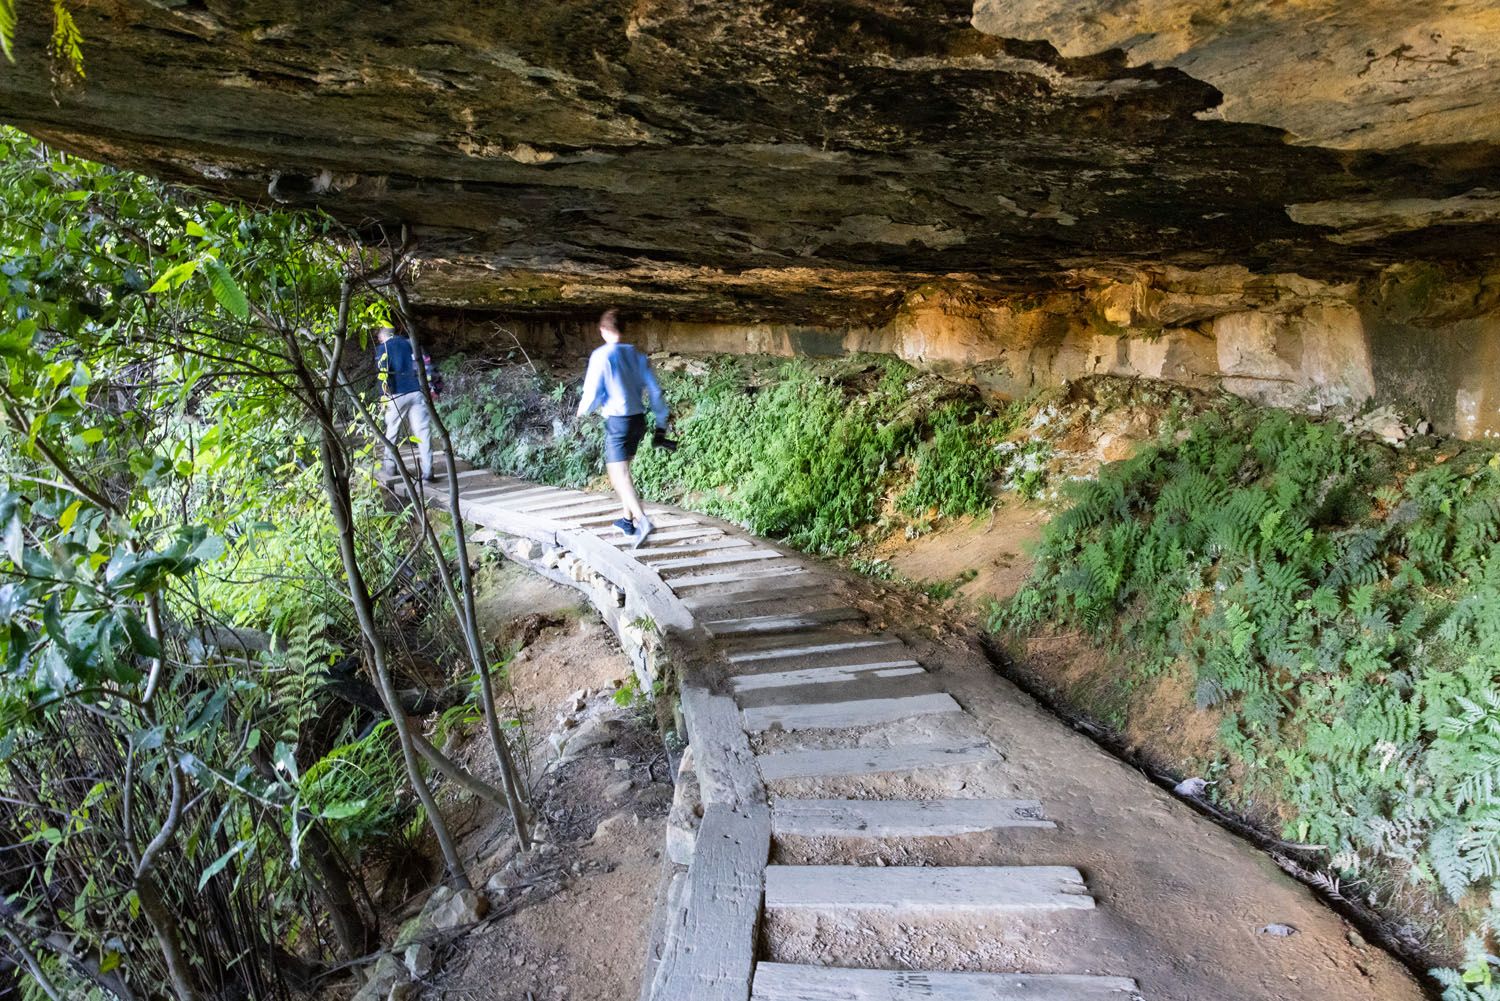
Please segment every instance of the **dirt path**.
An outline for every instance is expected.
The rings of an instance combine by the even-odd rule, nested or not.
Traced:
[[[700,763],[722,750],[710,768],[721,798],[705,793],[707,810],[677,943],[697,979],[687,989],[658,974],[657,1001],[737,996],[732,954],[740,931],[753,935],[754,1001],[842,1001],[920,998],[1380,1001],[1423,997],[1411,976],[1255,849],[1204,819],[1053,718],[992,671],[970,632],[912,620],[912,608],[878,588],[704,517],[660,508],[661,534],[638,551],[607,524],[616,514],[609,498],[503,480],[474,470],[461,481],[466,517],[492,527],[553,525],[581,544],[580,529],[610,546],[610,565],[634,587],[659,588],[688,617],[677,624],[709,640],[694,686]],[[753,831],[764,816],[769,834],[758,848]]]

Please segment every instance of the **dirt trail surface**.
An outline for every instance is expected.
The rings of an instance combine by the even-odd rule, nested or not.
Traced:
[[[673,986],[671,954],[648,957],[656,1001],[747,996],[759,1001],[852,1001],[919,998],[1194,1001],[1394,1001],[1425,996],[1413,976],[1254,848],[1211,823],[1049,715],[994,671],[971,630],[915,620],[912,601],[701,516],[655,507],[661,532],[638,550],[607,523],[619,514],[606,496],[537,487],[474,470],[460,474],[465,517],[503,533],[551,525],[581,550],[598,547],[629,587],[657,588],[689,616],[676,624],[704,644],[683,699],[708,803],[684,906],[663,951],[686,950],[699,987]],[[747,935],[748,960],[742,983],[734,983],[736,935]],[[696,734],[710,734],[730,751],[705,766],[714,749]],[[759,847],[751,830],[767,815],[769,836]],[[716,954],[707,974],[694,946]],[[744,785],[725,808],[724,788]]]
[[[478,574],[480,623],[501,648],[523,644],[509,666],[508,712],[528,723],[516,736],[523,742],[543,846],[528,856],[518,856],[508,816],[474,801],[448,817],[470,870],[487,880],[492,919],[442,951],[444,962],[423,996],[482,1001],[616,1001],[638,990],[653,904],[650,894],[660,880],[664,815],[671,800],[670,769],[650,715],[616,705],[611,696],[632,672],[614,637],[577,593],[508,563],[484,566]],[[472,772],[498,784],[494,757],[481,725],[455,729],[449,750]],[[553,747],[554,738],[586,732],[595,734],[587,748]],[[610,934],[591,934],[603,921]]]

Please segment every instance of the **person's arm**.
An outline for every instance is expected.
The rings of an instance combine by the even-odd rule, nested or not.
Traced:
[[[663,430],[667,428],[669,413],[661,388],[654,375],[649,360],[644,352],[637,351],[640,370],[641,380],[647,391],[655,418],[655,428]]]
[[[598,398],[600,394],[603,374],[603,361],[597,352],[590,355],[577,412],[577,417],[582,417],[596,409],[600,402]]]

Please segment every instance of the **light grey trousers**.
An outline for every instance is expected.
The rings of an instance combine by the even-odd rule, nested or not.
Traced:
[[[411,435],[417,441],[420,464],[420,475],[424,478],[432,474],[432,461],[429,428],[429,412],[422,392],[412,392],[389,398],[385,404],[385,436],[400,446],[405,442],[397,436],[404,418]],[[394,452],[387,448],[385,468],[388,475],[396,475],[397,462]]]

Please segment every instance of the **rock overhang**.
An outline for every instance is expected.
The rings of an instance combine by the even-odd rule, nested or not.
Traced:
[[[78,0],[89,80],[53,91],[44,61],[45,24],[23,21],[17,66],[0,71],[0,119],[87,154],[241,199],[322,208],[353,225],[378,220],[408,222],[420,240],[419,296],[430,305],[555,314],[609,303],[686,318],[865,324],[892,315],[911,289],[936,281],[999,297],[1061,285],[1080,270],[1238,266],[1342,282],[1412,258],[1473,263],[1500,248],[1500,99],[1500,66],[1483,47],[1499,27],[1481,3],[1455,0],[1440,17],[1446,50],[1410,41],[1424,13],[1334,0],[1297,4],[1113,3],[796,0],[733,4],[662,0],[427,5],[141,0]],[[1407,78],[1365,68],[1349,53],[1362,27],[1373,51],[1402,51]]]

